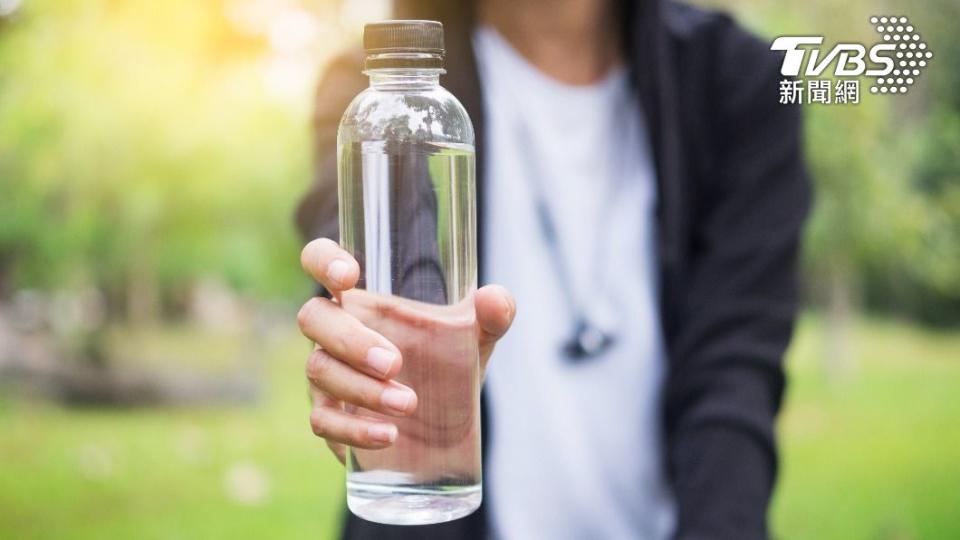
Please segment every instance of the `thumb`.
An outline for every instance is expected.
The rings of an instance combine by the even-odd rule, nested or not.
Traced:
[[[479,346],[481,369],[484,369],[496,343],[510,328],[516,313],[516,304],[514,298],[504,287],[497,285],[488,285],[477,290],[475,298],[476,315],[479,332]]]

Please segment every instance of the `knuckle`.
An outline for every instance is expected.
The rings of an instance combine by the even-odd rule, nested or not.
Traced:
[[[320,409],[314,409],[311,414],[310,421],[312,432],[318,437],[326,439],[329,434],[328,426],[324,420],[324,415]]]
[[[353,443],[357,445],[365,445],[370,444],[367,440],[367,427],[365,423],[361,422],[358,422],[350,427],[350,435]]]
[[[331,349],[336,356],[341,357],[346,357],[351,349],[351,337],[345,333],[339,333],[334,336],[330,343]]]
[[[382,409],[381,397],[385,389],[384,385],[373,383],[364,385],[357,392],[358,399],[364,407],[374,410]]]
[[[302,305],[298,313],[297,318],[299,326],[302,330],[306,329],[310,324],[314,317],[314,313],[318,307],[317,298],[312,298]]]
[[[332,304],[328,299],[320,297],[313,297],[303,305],[297,315],[298,323],[301,329],[305,331],[311,327],[316,325],[323,309]]]
[[[322,349],[316,349],[308,358],[306,365],[306,375],[309,380],[322,381],[328,378],[331,367],[331,362],[335,360]]]

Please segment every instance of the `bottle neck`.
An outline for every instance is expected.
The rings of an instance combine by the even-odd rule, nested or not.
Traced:
[[[370,77],[370,86],[381,90],[400,89],[425,88],[439,86],[439,76],[446,72],[443,68],[443,55],[438,53],[412,52],[383,52],[385,53],[367,54],[364,73]]]
[[[428,69],[393,68],[385,69],[366,70],[365,73],[370,77],[370,87],[380,90],[426,89],[439,86],[439,77],[445,71],[441,69]]]

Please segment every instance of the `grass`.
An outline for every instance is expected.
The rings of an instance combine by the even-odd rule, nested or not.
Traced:
[[[155,410],[66,409],[47,404],[0,397],[0,537],[21,539],[186,538],[333,538],[342,516],[343,474],[340,466],[310,433],[301,364],[308,347],[292,332],[261,342],[266,390],[261,404],[249,407]],[[816,317],[806,317],[790,354],[791,385],[780,429],[784,460],[772,517],[778,536],[788,539],[934,539],[960,537],[960,415],[960,335],[931,332],[888,321],[863,321],[854,326],[851,337],[856,362],[849,377],[825,383],[820,364],[823,325]],[[171,354],[186,346],[206,355],[202,339],[190,338],[180,329],[130,337]],[[219,341],[210,349],[225,355],[230,348]]]
[[[330,456],[324,444],[311,435],[302,361],[310,347],[291,334],[267,345],[266,392],[259,406],[194,409],[72,410],[30,402],[6,401],[0,408],[0,538],[100,539],[109,538],[173,539],[242,538],[330,538],[340,521],[344,478],[341,465]],[[168,338],[182,338],[183,329],[174,329]],[[194,340],[189,347],[202,347]]]
[[[774,508],[774,523],[782,538],[837,539],[939,539],[960,537],[960,406],[960,335],[925,331],[888,321],[861,322],[852,329],[853,372],[844,380],[825,383],[820,364],[821,324],[807,319],[790,353],[791,388],[780,427],[783,456],[782,476]]]

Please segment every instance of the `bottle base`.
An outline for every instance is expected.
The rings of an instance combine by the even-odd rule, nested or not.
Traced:
[[[443,489],[347,482],[347,507],[358,517],[378,523],[398,525],[423,525],[440,523],[454,520],[469,515],[479,507],[482,500],[482,485],[478,485]]]

